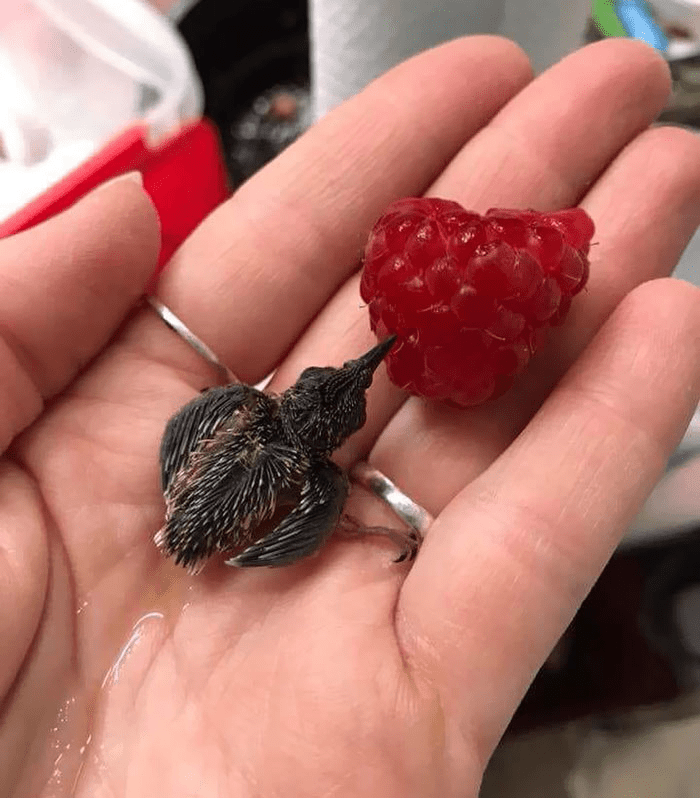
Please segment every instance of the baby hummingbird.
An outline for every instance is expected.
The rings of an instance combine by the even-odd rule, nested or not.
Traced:
[[[167,424],[160,448],[161,478],[166,507],[164,524],[155,537],[156,544],[169,556],[192,572],[198,571],[209,557],[218,553],[230,554],[227,564],[241,567],[282,566],[317,552],[337,526],[350,487],[345,473],[330,460],[330,454],[366,423],[366,393],[375,371],[396,340],[393,335],[342,367],[311,367],[304,370],[295,384],[280,395],[268,395],[248,385],[236,384],[209,389],[185,406]]]

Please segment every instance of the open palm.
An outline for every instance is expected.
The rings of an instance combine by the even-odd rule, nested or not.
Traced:
[[[493,205],[549,209],[581,203],[598,223],[589,289],[517,388],[486,407],[462,412],[404,397],[380,371],[370,392],[367,424],[338,454],[343,466],[367,457],[437,518],[415,563],[396,565],[392,547],[380,539],[333,539],[319,556],[281,570],[237,571],[215,561],[195,577],[164,560],[151,541],[163,518],[156,450],[167,418],[217,375],[148,308],[136,305],[153,268],[158,244],[156,219],[140,187],[127,179],[103,188],[49,223],[0,243],[0,441],[6,452],[0,467],[0,796],[81,796],[475,796],[488,757],[531,679],[584,597],[678,441],[700,390],[700,297],[691,286],[665,279],[700,220],[700,143],[686,131],[647,128],[669,91],[665,66],[648,48],[630,42],[602,43],[577,53],[532,83],[524,56],[505,40],[481,37],[453,42],[403,64],[322,121],[211,216],[179,250],[162,279],[157,293],[245,382],[254,383],[276,368],[272,390],[286,388],[307,364],[339,364],[372,345],[355,271],[363,237],[389,200],[428,191],[482,211]],[[352,511],[369,523],[387,521],[375,499],[355,494]]]

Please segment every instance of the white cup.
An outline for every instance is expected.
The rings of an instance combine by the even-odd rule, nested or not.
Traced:
[[[515,40],[528,52],[535,70],[539,72],[580,46],[591,5],[589,0],[436,0],[310,0],[311,64],[315,114],[317,118],[360,90],[373,79],[407,57],[460,35],[484,33],[499,33]]]

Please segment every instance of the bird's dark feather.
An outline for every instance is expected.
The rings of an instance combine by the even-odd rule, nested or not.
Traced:
[[[258,527],[276,511],[279,496],[302,480],[301,473],[307,466],[302,453],[277,438],[274,421],[274,399],[248,386],[230,386],[246,390],[213,389],[189,403],[168,424],[162,447],[164,492],[166,500],[165,523],[157,538],[158,544],[179,563],[195,570],[203,560],[215,553],[240,551],[254,541]]]
[[[195,451],[223,425],[232,423],[235,413],[258,399],[258,394],[264,398],[264,394],[246,385],[237,384],[219,388],[212,388],[187,404],[169,420],[161,443],[160,456],[162,489],[167,491],[173,478],[186,464],[191,454]]]
[[[283,566],[317,551],[334,529],[340,517],[348,492],[347,480],[341,469],[329,461],[321,461],[313,464],[302,487],[298,504],[279,524],[264,537],[227,562],[240,567]]]

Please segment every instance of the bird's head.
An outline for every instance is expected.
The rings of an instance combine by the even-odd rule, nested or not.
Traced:
[[[287,435],[294,439],[311,454],[328,454],[339,446],[348,437],[364,425],[366,418],[366,402],[365,393],[371,384],[375,371],[396,340],[396,336],[390,336],[357,359],[346,362],[342,367],[311,367],[304,370],[295,384],[283,394],[280,406],[280,416]]]

